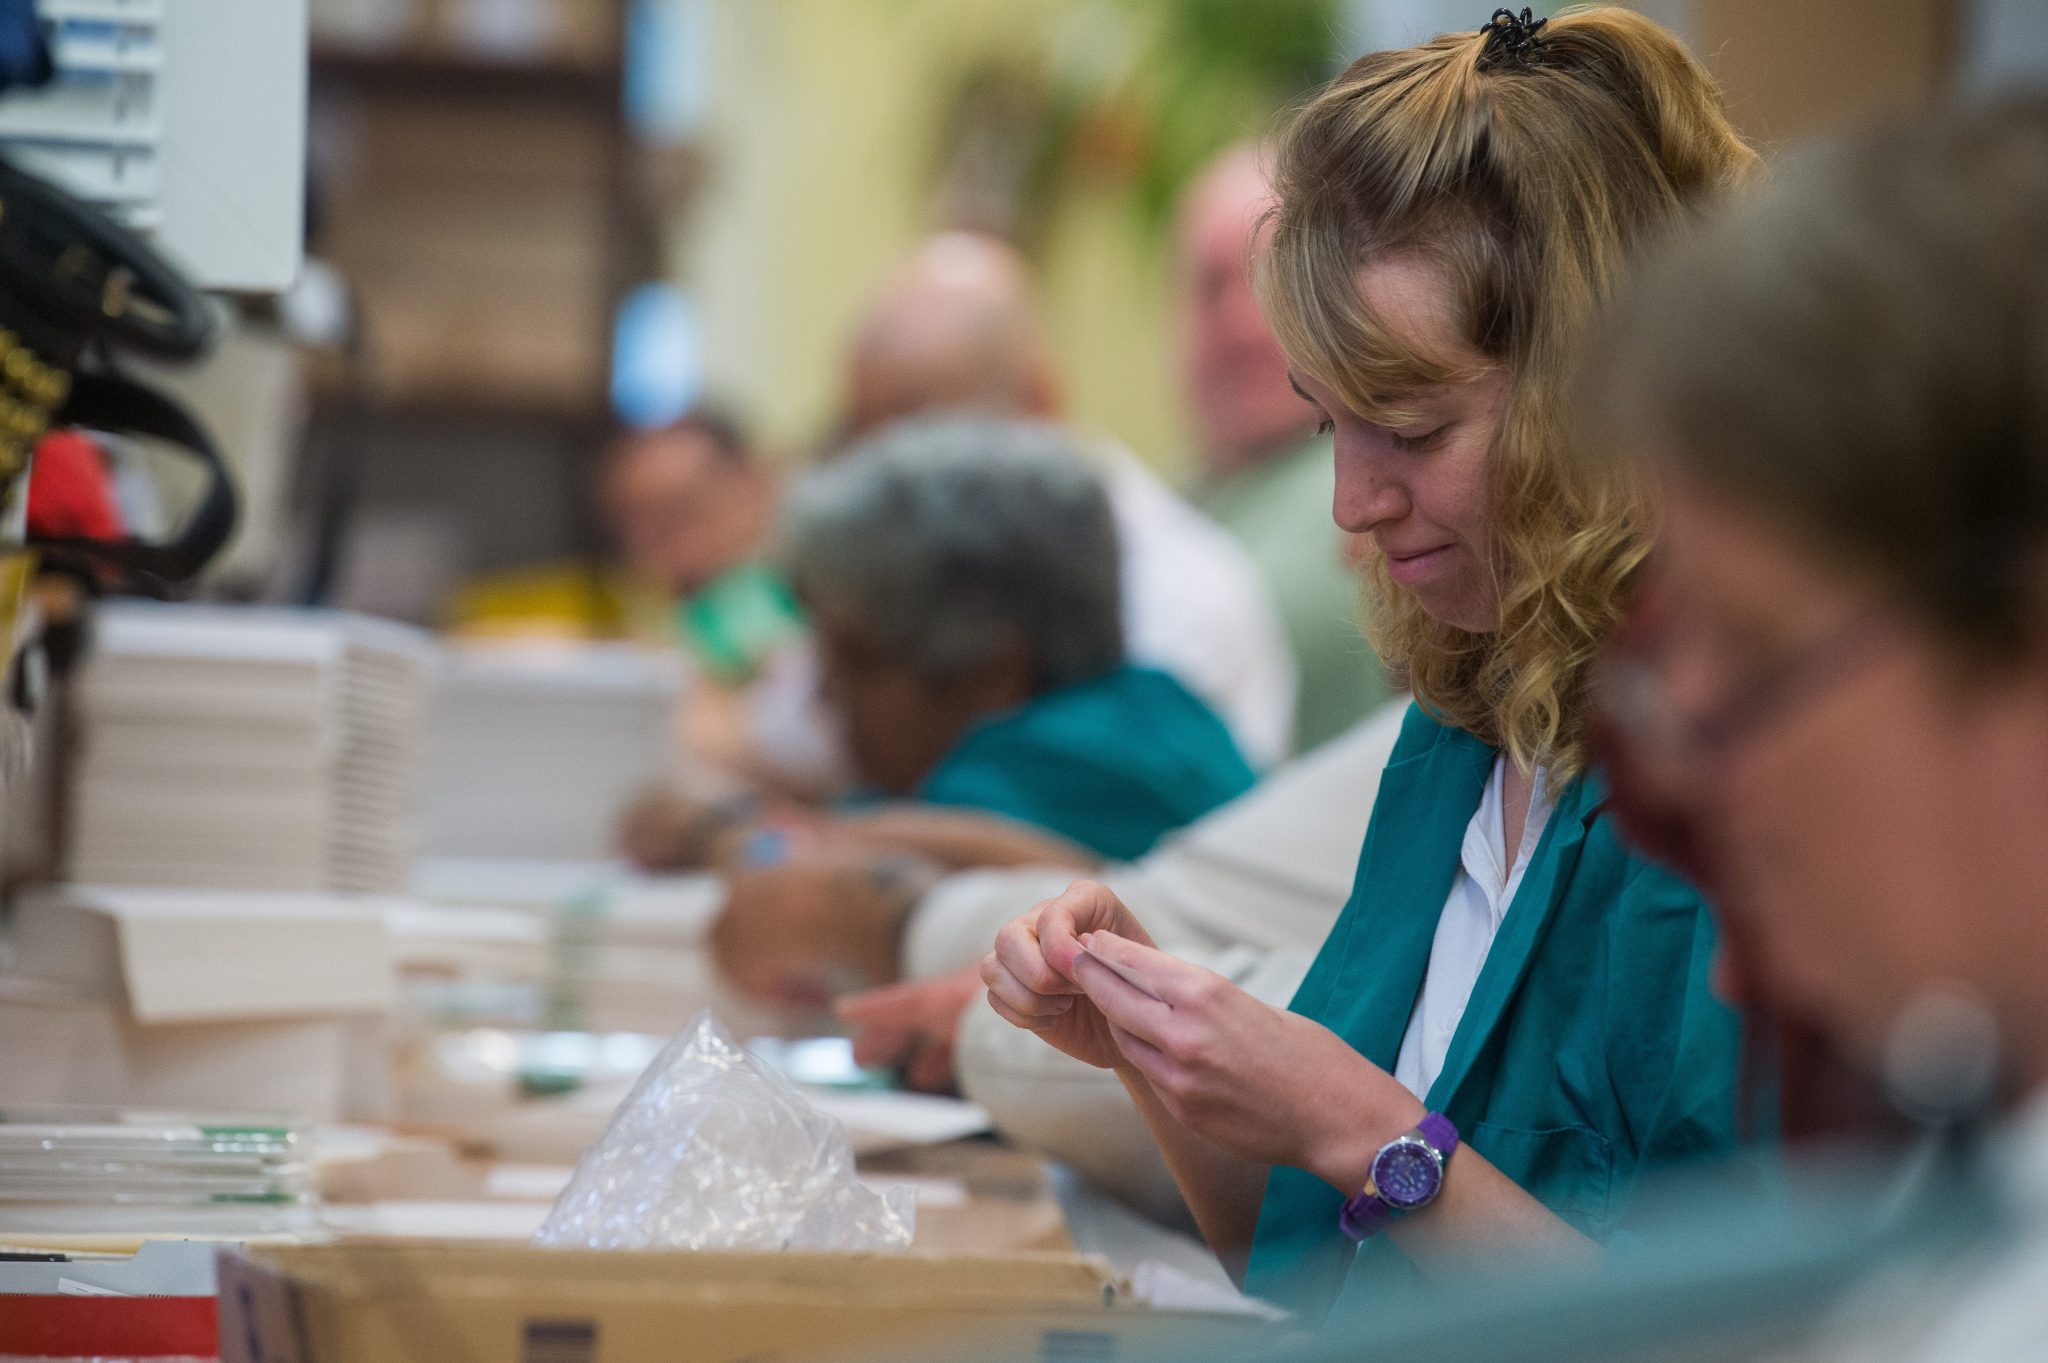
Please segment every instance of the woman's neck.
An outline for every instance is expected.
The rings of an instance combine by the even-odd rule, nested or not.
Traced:
[[[1501,759],[1503,767],[1502,794],[1503,844],[1508,865],[1516,866],[1534,792],[1535,772],[1523,768],[1511,757],[1504,754]]]

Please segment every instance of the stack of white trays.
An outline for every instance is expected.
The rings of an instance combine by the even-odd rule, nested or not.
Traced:
[[[301,1134],[287,1122],[259,1116],[168,1113],[75,1108],[0,1108],[0,1241],[9,1236],[159,1233],[208,1237],[291,1234],[309,1230],[318,1219]]]

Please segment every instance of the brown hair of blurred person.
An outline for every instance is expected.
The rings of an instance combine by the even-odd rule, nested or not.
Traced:
[[[1311,432],[1312,419],[1288,382],[1288,360],[1261,311],[1252,282],[1251,262],[1260,222],[1274,201],[1260,146],[1248,143],[1229,148],[1198,176],[1183,197],[1176,227],[1180,287],[1179,354],[1183,397],[1192,416],[1204,476],[1218,479],[1297,445]]]
[[[693,413],[667,426],[624,434],[608,454],[600,481],[600,505],[632,573],[641,582],[678,600],[688,599],[728,572],[752,560],[764,550],[778,503],[776,479],[755,455],[738,425],[712,412]]]
[[[853,439],[904,417],[936,410],[963,409],[990,415],[1055,421],[1062,414],[1063,394],[1056,364],[1034,306],[1028,269],[1018,250],[996,236],[954,230],[927,238],[879,289],[856,327],[849,359],[842,438]]]
[[[1481,33],[1448,34],[1422,46],[1365,56],[1307,103],[1277,152],[1272,247],[1261,256],[1260,291],[1274,329],[1300,372],[1366,419],[1392,428],[1412,419],[1395,396],[1464,377],[1400,340],[1402,333],[1370,308],[1357,283],[1362,263],[1412,252],[1449,277],[1460,299],[1469,345],[1513,376],[1508,411],[1487,467],[1499,628],[1478,633],[1433,617],[1389,575],[1383,553],[1371,557],[1373,643],[1431,714],[1505,748],[1519,764],[1569,776],[1585,766],[1586,676],[1596,650],[1615,625],[1626,584],[1645,554],[1644,510],[1635,490],[1584,461],[1563,460],[1568,371],[1589,320],[1616,288],[1628,259],[1658,233],[1745,178],[1757,159],[1727,121],[1715,82],[1667,31],[1627,9],[1601,7],[1556,14],[1529,60],[1495,61]]]

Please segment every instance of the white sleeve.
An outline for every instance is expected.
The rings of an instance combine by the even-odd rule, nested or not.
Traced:
[[[1383,770],[1408,705],[1403,700],[1383,707],[1337,738],[1275,772],[1255,788],[1171,836],[1140,861],[1098,872],[1164,949],[1189,955],[1235,947],[1316,950],[1348,896]],[[1004,924],[1082,876],[1065,868],[1022,868],[965,872],[945,878],[913,909],[906,924],[900,958],[904,978],[925,978],[977,962]]]

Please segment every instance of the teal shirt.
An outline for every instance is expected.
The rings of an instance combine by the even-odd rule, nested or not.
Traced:
[[[1620,846],[1595,773],[1564,786],[1483,966],[1426,1106],[1447,1113],[1469,1145],[1570,1224],[1603,1241],[1621,1224],[1639,1174],[1653,1166],[1728,1152],[1734,1145],[1739,1044],[1737,1019],[1709,990],[1715,931],[1698,892]],[[1461,843],[1496,758],[1495,748],[1412,707],[1384,775],[1351,896],[1293,1002],[1292,1009],[1331,1028],[1371,1061],[1391,1072],[1422,983],[1438,920],[1459,866]],[[1316,1319],[1338,1300],[1355,1307],[1377,1274],[1405,1263],[1384,1235],[1355,1250],[1337,1228],[1343,1194],[1304,1171],[1282,1167],[1269,1176],[1246,1287]]]
[[[1036,825],[1117,861],[1141,856],[1163,836],[1250,789],[1255,777],[1220,718],[1173,677],[1149,668],[1125,666],[1100,677],[1041,695],[1017,710],[983,721],[970,729],[926,779],[916,796],[929,803],[982,809]]]

